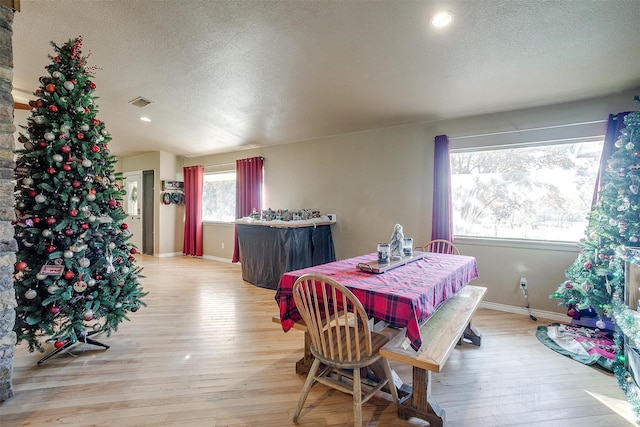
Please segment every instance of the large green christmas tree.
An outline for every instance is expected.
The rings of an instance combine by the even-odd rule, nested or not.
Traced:
[[[625,126],[615,143],[617,149],[611,156],[608,162],[599,196],[599,201],[593,208],[589,215],[589,223],[585,237],[580,243],[580,253],[572,265],[566,271],[567,280],[560,285],[552,297],[561,299],[560,304],[568,306],[568,315],[577,317],[586,310],[593,310],[600,319],[600,326],[604,317],[611,317],[617,289],[622,289],[624,278],[623,259],[626,248],[640,246],[640,112],[635,112],[627,115],[624,120]]]
[[[111,137],[97,116],[91,69],[87,67],[87,56],[82,55],[82,38],[78,37],[60,46],[52,42],[55,53],[34,95],[38,98],[30,102],[32,113],[18,139],[24,147],[17,151],[16,184],[16,215],[15,232],[19,247],[15,269],[15,291],[18,304],[16,326],[18,341],[28,341],[30,352],[37,348],[43,352],[43,341],[50,341],[58,351],[81,340],[108,347],[87,337],[104,332],[110,334],[127,316],[128,311],[135,312],[143,304],[144,293],[138,281],[141,269],[134,265],[136,248],[127,242],[130,237],[122,204],[125,191],[119,187],[120,174],[114,173],[115,157],[110,154],[108,146]]]

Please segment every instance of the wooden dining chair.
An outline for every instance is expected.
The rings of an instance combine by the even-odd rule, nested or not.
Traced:
[[[459,251],[455,245],[451,241],[443,239],[435,239],[426,244],[422,249],[426,252],[433,252],[438,253],[460,255]]]
[[[297,422],[306,400],[312,386],[318,382],[346,393],[353,395],[354,426],[358,427],[362,425],[362,404],[366,402],[386,385],[393,399],[394,403],[398,403],[397,391],[393,382],[389,362],[380,356],[379,349],[389,341],[385,336],[371,331],[368,317],[361,303],[350,290],[324,275],[306,274],[297,279],[293,286],[293,295],[297,309],[306,325],[310,341],[310,351],[315,358],[307,377],[292,421]],[[370,367],[381,363],[383,371],[376,371],[376,377],[386,376],[378,381],[373,381],[367,376],[361,377],[361,369]]]

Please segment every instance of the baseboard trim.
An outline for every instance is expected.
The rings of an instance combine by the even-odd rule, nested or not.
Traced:
[[[174,252],[172,253],[165,253],[155,254],[153,255],[160,258],[169,257],[181,256],[184,254],[181,252]]]
[[[228,263],[232,263],[232,260],[227,258],[213,256],[207,255],[203,255],[202,258],[205,259],[221,262]]]
[[[479,307],[499,311],[529,316],[529,311],[524,307],[513,306],[509,305],[489,302],[481,302]],[[531,314],[537,318],[542,318],[568,324],[572,319],[568,316],[563,314],[541,310],[531,309]]]

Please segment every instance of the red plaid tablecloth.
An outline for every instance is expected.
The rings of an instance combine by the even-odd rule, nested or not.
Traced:
[[[362,256],[294,271],[283,274],[279,282],[275,298],[279,306],[281,323],[285,332],[291,329],[296,321],[301,319],[294,302],[292,288],[296,280],[304,274],[320,274],[330,277],[350,289],[361,302],[370,317],[399,328],[406,327],[408,338],[412,347],[417,350],[421,346],[420,326],[439,306],[472,280],[478,277],[478,268],[475,258],[469,256],[428,253],[424,258],[379,274],[366,273],[357,269],[355,265],[376,260],[377,255],[374,253]]]

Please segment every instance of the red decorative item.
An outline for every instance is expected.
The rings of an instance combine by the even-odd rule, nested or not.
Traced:
[[[48,245],[46,249],[48,253],[51,253],[55,251],[56,250],[56,246],[52,245]]]
[[[47,218],[45,222],[46,222],[47,225],[52,225],[56,223],[56,219],[54,217],[50,217],[48,218]],[[35,218],[34,219],[35,221]]]
[[[39,108],[43,107],[44,103],[43,100],[39,99],[35,101],[35,104],[37,108]]]
[[[63,170],[66,171],[70,171],[71,169],[71,165],[69,164],[64,164],[62,167]]]
[[[54,346],[56,349],[60,349],[65,346],[65,341],[61,340],[58,340],[54,342]]]
[[[592,266],[593,265],[589,262],[585,262],[587,263],[584,263],[584,268],[586,269],[590,269]]]
[[[47,84],[45,87],[46,90],[51,93],[55,92],[55,89],[56,91],[55,85],[51,84]]]
[[[570,289],[574,288],[573,287],[573,285],[569,283],[566,283],[565,286],[565,288]]]
[[[69,215],[73,217],[76,217],[79,213],[80,212],[76,209],[72,209],[69,211]]]
[[[27,194],[30,198],[35,198],[38,194],[39,193],[35,190],[29,190]]]
[[[72,271],[68,270],[66,272],[65,270],[64,276],[63,274],[64,279],[69,280],[73,278],[74,278],[75,274]]]
[[[78,134],[76,135],[78,139],[82,139],[84,138],[84,134],[82,132],[78,132],[80,133],[76,133]]]
[[[128,224],[124,223],[122,224],[121,224],[120,228],[124,230],[127,229],[128,229]]]
[[[38,143],[38,147],[41,148],[45,148],[49,145],[47,141],[43,140],[39,140]]]
[[[99,274],[96,274],[95,279],[97,280],[101,280],[102,278],[103,277]]]
[[[125,285],[123,284],[125,283],[121,282],[117,284],[119,285],[118,286],[122,287]]]
[[[94,153],[98,153],[100,151],[100,147],[97,145],[93,145],[91,148],[91,149]]]
[[[94,83],[90,81],[89,83],[89,87],[93,90],[97,89],[96,88],[96,87],[95,83]]]
[[[66,228],[64,231],[64,233],[68,236],[72,236],[74,233],[73,229],[69,228]]]
[[[136,254],[137,252],[136,248],[131,248],[130,251],[131,254]]]
[[[100,121],[98,119],[94,118],[91,119],[92,124],[96,126],[99,125]]]
[[[69,153],[71,151],[71,147],[70,146],[65,144],[66,145],[64,145],[60,147],[60,151],[63,153]]]
[[[108,205],[111,207],[115,207],[116,206],[116,202],[115,199],[109,199],[108,201]]]
[[[61,62],[61,58],[58,56],[56,56],[52,59],[56,62]]]
[[[15,269],[18,271],[22,271],[26,269],[27,267],[27,263],[23,261],[20,261],[15,264]]]
[[[81,186],[81,182],[77,180],[76,180],[72,182],[72,187],[77,188],[79,188]]]
[[[48,173],[52,175],[56,173],[56,169],[52,167],[49,167],[47,170]]]
[[[135,257],[133,256],[129,256],[129,261],[133,262],[135,261]]]
[[[60,308],[56,306],[52,306],[49,310],[49,313],[53,315],[57,315],[60,311]]]
[[[89,224],[87,223],[83,223],[82,222],[81,227],[83,230],[87,230],[89,228]]]
[[[52,112],[56,112],[58,111],[58,107],[55,105],[49,105],[48,109]]]
[[[32,219],[35,224],[39,223],[40,222],[40,218],[36,216],[37,217],[33,217]]]

